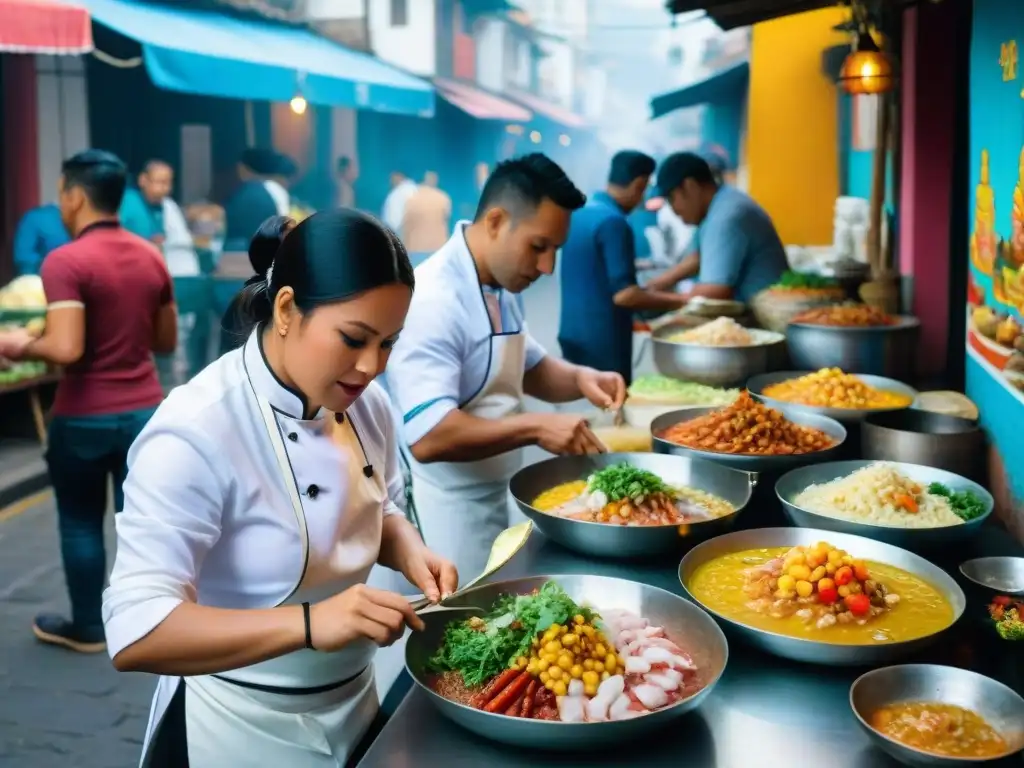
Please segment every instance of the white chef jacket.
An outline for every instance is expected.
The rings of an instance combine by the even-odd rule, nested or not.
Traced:
[[[458,222],[450,241],[415,270],[416,288],[404,329],[390,356],[387,369],[387,386],[402,424],[403,437],[407,445],[413,445],[434,428],[449,413],[473,399],[485,382],[491,362],[491,325],[484,299],[484,291],[496,292],[500,307],[504,334],[522,332],[526,337],[525,370],[530,370],[544,358],[546,351],[530,334],[515,297],[504,290],[495,291],[481,285],[476,267],[465,240],[464,231],[469,222]]]
[[[296,589],[305,571],[300,535],[293,509],[254,392],[271,403],[305,513],[309,552],[327,552],[351,570],[370,569],[378,554],[380,541],[340,540],[349,461],[365,462],[384,475],[387,492],[380,514],[403,514],[391,500],[402,498],[404,490],[388,397],[373,383],[347,411],[366,456],[343,452],[324,431],[327,413],[322,409],[311,419],[303,419],[302,397],[282,384],[267,366],[255,331],[243,347],[216,360],[188,383],[173,390],[129,450],[124,511],[116,516],[118,550],[103,605],[108,650],[112,657],[153,630],[184,600],[225,608],[268,608],[282,603]],[[330,664],[332,654],[309,654],[312,664]]]

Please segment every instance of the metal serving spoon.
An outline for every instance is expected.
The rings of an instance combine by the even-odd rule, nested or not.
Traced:
[[[533,530],[533,521],[527,521],[507,529],[498,535],[494,541],[486,564],[482,573],[458,589],[439,603],[433,604],[424,596],[411,602],[413,608],[416,613],[432,612],[440,607],[444,603],[461,594],[482,581],[488,578],[509,562],[512,558],[526,543]],[[467,610],[467,607],[459,606],[457,610]]]

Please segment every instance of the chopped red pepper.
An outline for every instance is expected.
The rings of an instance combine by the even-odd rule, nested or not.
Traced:
[[[861,594],[853,594],[846,597],[844,602],[849,611],[856,616],[860,616],[867,615],[870,611],[870,599],[867,595]]]
[[[825,604],[830,604],[835,603],[838,599],[838,593],[836,589],[831,587],[823,589],[819,588],[818,595],[820,601]]]
[[[1013,602],[1011,597],[1005,596],[1000,595],[993,598],[992,603],[995,605],[1005,606],[1009,606]]]

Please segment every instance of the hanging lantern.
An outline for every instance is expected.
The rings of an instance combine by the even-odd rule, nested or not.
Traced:
[[[864,29],[859,32],[856,45],[843,63],[839,76],[839,86],[848,93],[855,95],[881,94],[891,91],[895,86],[895,75],[892,62],[888,56],[879,49],[869,31]]]

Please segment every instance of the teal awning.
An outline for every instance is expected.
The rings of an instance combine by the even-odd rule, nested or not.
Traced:
[[[141,3],[136,0],[83,0],[93,20],[141,44],[145,68],[155,85],[169,90],[218,97],[285,102],[300,92],[310,104],[356,108],[429,117],[434,113],[434,89],[430,83],[391,66],[366,53],[351,50],[300,27],[246,19],[192,7],[183,2],[173,6]]]
[[[676,110],[707,104],[719,104],[742,100],[745,96],[749,80],[749,61],[743,61],[678,90],[656,96],[651,99],[651,117],[658,118]]]

